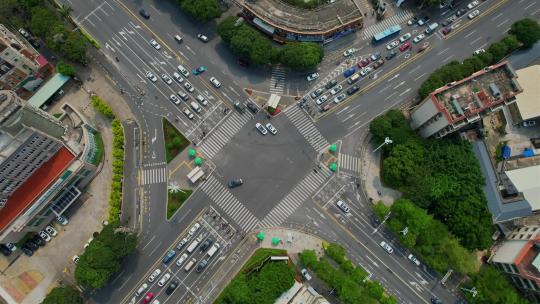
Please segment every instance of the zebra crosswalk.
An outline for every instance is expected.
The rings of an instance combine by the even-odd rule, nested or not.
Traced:
[[[167,181],[167,168],[165,167],[154,167],[156,168],[143,169],[142,172],[142,177],[141,182],[140,180],[141,185],[146,185],[162,183],[166,183]]]
[[[358,157],[352,156],[345,154],[341,154],[340,152],[339,157],[339,162],[338,160],[339,166],[341,171],[345,170],[355,174],[356,175],[361,172],[360,171],[360,160]]]
[[[368,27],[363,30],[363,39],[371,39],[374,35],[383,31],[387,28],[393,25],[398,24],[405,23],[415,15],[410,11],[405,10],[400,12],[389,18]]]
[[[294,106],[285,111],[285,114],[299,131],[306,139],[311,146],[317,151],[321,150],[323,148],[328,145],[328,142],[318,130],[313,123],[299,107]]]
[[[207,158],[211,158],[217,154],[229,141],[245,124],[249,120],[250,116],[246,114],[242,115],[236,112],[232,112],[226,120],[199,146],[200,149]]]
[[[270,87],[269,91],[272,93],[277,94],[281,94],[283,93],[285,88],[286,70],[284,67],[279,66],[275,66],[273,67],[272,67],[270,83]]]
[[[286,218],[295,212],[297,208],[317,190],[332,174],[331,172],[323,167],[324,168],[316,172],[312,171],[298,184],[279,202],[261,222],[261,226],[262,228],[278,226],[282,224]]]
[[[246,232],[248,232],[255,228],[259,221],[234,195],[213,176],[211,176],[201,185],[201,190],[212,200],[233,220]]]

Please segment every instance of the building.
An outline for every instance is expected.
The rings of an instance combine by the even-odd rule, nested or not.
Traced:
[[[64,105],[64,113],[58,119],[30,105],[25,101],[19,98],[15,92],[3,90],[0,95],[0,243],[17,242],[28,233],[39,231],[57,216],[63,214],[81,194],[81,190],[93,177],[100,160],[100,155],[95,135],[96,131],[85,123],[85,119],[68,105]]]
[[[330,302],[325,298],[321,295],[316,292],[311,286],[303,284],[295,280],[293,286],[287,291],[282,294],[273,304],[329,304]]]
[[[423,137],[443,137],[456,131],[470,127],[477,123],[481,118],[506,106],[516,102],[516,95],[524,91],[517,80],[517,75],[509,63],[505,61],[485,68],[462,80],[450,83],[429,94],[411,114],[411,127]]]
[[[493,253],[488,261],[510,278],[510,280],[523,294],[536,303],[540,302],[540,236],[537,235],[540,231],[540,227],[528,227],[526,232],[523,227],[517,234],[522,238],[509,239],[503,242],[500,246],[493,248]]]
[[[304,9],[292,6],[282,1],[274,0],[238,0],[237,3],[242,9],[241,16],[248,22],[280,43],[291,41],[313,42],[320,43],[327,43],[340,38],[356,31],[363,27],[363,14],[354,0],[342,0],[329,3],[312,10]]]
[[[522,93],[516,96],[516,101],[515,105],[517,109],[516,113],[520,116],[516,119],[518,122],[536,119],[540,118],[540,86],[538,85],[540,82],[540,65],[533,65],[516,71],[518,78],[523,89]]]
[[[28,98],[52,72],[53,68],[50,63],[27,43],[8,30],[4,25],[0,24],[0,90],[14,90],[21,98]]]

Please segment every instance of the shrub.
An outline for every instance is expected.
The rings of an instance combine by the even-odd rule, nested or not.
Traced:
[[[63,75],[69,76],[71,77],[75,76],[75,70],[72,65],[67,64],[62,61],[61,61],[57,64],[56,68],[57,72]]]
[[[114,112],[113,111],[111,107],[103,100],[98,96],[96,95],[92,95],[90,99],[91,99],[91,103],[92,105],[95,109],[106,117],[111,119],[115,118]]]

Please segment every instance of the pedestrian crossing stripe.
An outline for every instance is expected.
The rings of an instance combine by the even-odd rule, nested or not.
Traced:
[[[345,154],[341,154],[340,152],[339,157],[339,165],[341,169],[344,169],[350,171],[359,173],[360,171],[360,161],[358,157],[352,156]]]
[[[270,85],[270,89],[269,89],[271,93],[281,94],[284,92],[286,75],[286,69],[279,66],[274,66],[272,69],[271,74]]]
[[[364,29],[363,32],[364,39],[371,39],[374,35],[383,31],[390,26],[398,24],[405,23],[415,15],[410,11],[401,11],[401,12],[391,17]]]
[[[199,145],[199,148],[204,155],[209,159],[215,156],[245,124],[249,119],[250,116],[246,114],[242,115],[236,112],[232,112],[232,113],[216,130]]]
[[[165,167],[162,167],[158,168],[145,169],[141,172],[143,172],[142,176],[141,185],[146,185],[162,183],[166,183],[167,181],[167,168]]]
[[[313,148],[317,151],[319,151],[328,145],[328,141],[324,137],[318,130],[313,123],[305,114],[300,108],[296,107],[292,107],[287,110],[285,114]]]

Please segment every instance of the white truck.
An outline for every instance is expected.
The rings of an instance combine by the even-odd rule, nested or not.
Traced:
[[[207,254],[209,258],[212,258],[215,253],[220,249],[220,245],[217,243],[216,243],[208,250]]]

